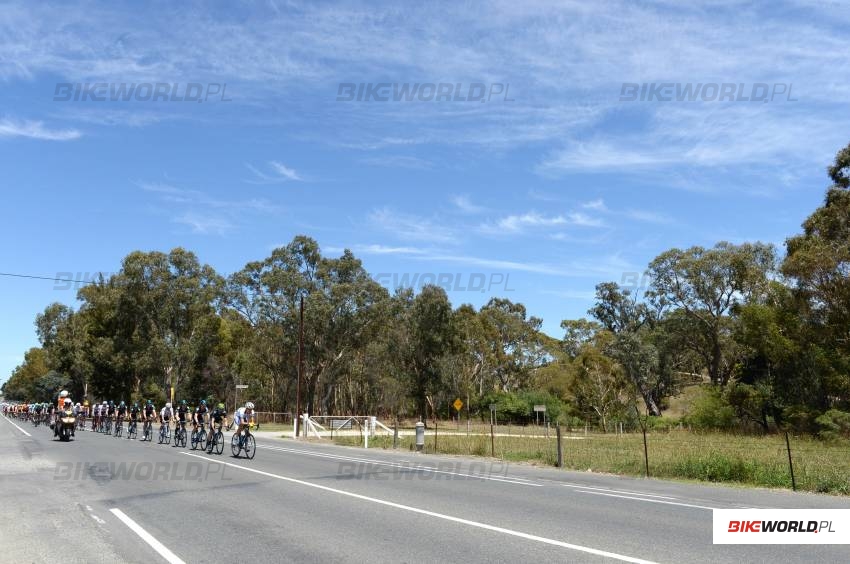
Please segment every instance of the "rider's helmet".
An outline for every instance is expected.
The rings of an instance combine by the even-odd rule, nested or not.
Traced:
[[[108,402],[107,401],[103,401],[102,404],[103,406],[107,406],[108,404]]]
[[[205,406],[206,406],[206,400],[202,400],[204,399],[200,400],[200,405]]]
[[[114,407],[114,403],[111,399],[109,402],[109,406],[112,407]]]
[[[69,394],[70,393],[66,390],[62,390],[59,395],[60,398],[66,398]]]
[[[146,405],[151,405],[153,404],[152,400],[148,399],[146,402]]]
[[[182,400],[181,400],[180,404],[184,406],[187,405],[187,401],[184,399]]]
[[[254,408],[254,404],[250,401],[245,404],[245,408],[249,410],[253,410]]]
[[[125,407],[125,402],[123,401],[120,402],[120,407]]]
[[[173,408],[172,407],[172,406],[171,402],[167,402],[165,407],[169,409]]]
[[[135,407],[133,408],[138,408],[139,406],[137,401],[135,402],[134,402],[133,406]]]
[[[216,406],[216,408],[220,410],[224,410],[225,408],[225,404],[220,402]]]
[[[76,404],[76,407],[81,407],[81,405],[78,401]]]

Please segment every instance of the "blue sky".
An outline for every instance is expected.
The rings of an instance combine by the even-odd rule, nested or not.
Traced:
[[[0,9],[0,176],[2,204],[0,271],[47,276],[115,271],[128,252],[186,247],[222,273],[231,273],[301,233],[315,237],[329,256],[349,247],[382,282],[452,272],[452,285],[467,287],[476,273],[492,288],[448,292],[454,304],[482,305],[494,294],[522,302],[557,337],[561,319],[584,316],[598,282],[632,280],[654,256],[670,247],[759,240],[779,245],[822,200],[826,166],[849,139],[850,7],[837,2],[752,4],[743,2],[525,2],[480,3],[276,2],[152,3],[139,12],[133,3],[3,3]],[[75,291],[60,283],[0,277],[0,382],[36,343],[33,319],[52,300],[75,304]],[[509,85],[509,98],[494,96],[488,101],[337,101],[340,83],[437,84]],[[132,100],[126,101],[54,100],[58,83],[144,84],[176,83],[181,96],[188,83],[226,83],[225,94],[203,102]],[[763,102],[699,99],[695,101],[620,101],[623,83],[720,84],[791,84],[792,93]]]

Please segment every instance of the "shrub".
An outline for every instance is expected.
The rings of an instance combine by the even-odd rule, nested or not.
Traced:
[[[816,420],[819,430],[818,434],[822,439],[829,440],[837,440],[843,438],[850,438],[850,413],[844,412],[836,409],[832,409],[819,416]]]
[[[734,410],[718,389],[711,387],[704,387],[701,391],[693,400],[688,410],[688,414],[682,419],[689,425],[696,429],[704,430],[719,429],[732,429],[737,422]]]

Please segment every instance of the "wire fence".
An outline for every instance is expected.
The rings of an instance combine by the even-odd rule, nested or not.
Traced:
[[[504,425],[494,426],[454,421],[450,423],[431,421],[426,431],[424,451],[430,453],[487,456],[509,461],[529,461],[579,470],[665,478],[691,479],[712,482],[727,482],[850,495],[850,441],[826,442],[804,436],[786,435],[782,433],[759,436],[686,430],[648,431],[645,440],[642,432],[602,433],[586,428],[569,428],[539,425],[520,426]],[[416,450],[413,423],[398,425],[398,438],[387,432],[378,432],[370,440],[370,446]],[[358,437],[337,437],[335,441],[345,444],[363,444]]]

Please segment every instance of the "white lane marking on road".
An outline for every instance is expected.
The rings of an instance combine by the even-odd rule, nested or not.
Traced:
[[[488,476],[480,474],[471,474],[438,469],[438,467],[432,467],[420,465],[409,466],[402,463],[391,462],[362,458],[300,450],[283,447],[263,445],[258,445],[258,448],[300,454],[317,457],[347,461],[356,462],[362,462],[398,468],[413,471],[424,471],[443,474],[448,474],[478,479],[495,481],[535,487],[542,487],[542,484],[534,483],[525,478],[513,477],[509,478],[505,477]]]
[[[656,564],[651,561],[640,559],[589,547],[569,543],[484,523],[461,518],[359,494],[276,474],[221,461],[214,461],[202,456],[186,452],[180,452],[186,455],[221,464],[265,476],[349,497],[415,513],[516,537],[604,557],[637,564]]]
[[[638,497],[628,496],[599,492],[579,490],[575,490],[580,493],[627,499],[642,501],[646,502],[664,504],[710,510],[714,510],[714,507],[703,506],[699,505],[653,499]]]
[[[85,507],[87,511],[93,511],[93,508],[91,506],[87,505]]]
[[[91,516],[94,520],[100,524],[104,524],[107,522],[96,515],[92,514],[91,515]]]
[[[635,495],[647,497],[666,499],[679,499],[671,496],[664,496],[639,492],[618,490],[585,486],[566,484],[561,484],[567,487],[585,490],[601,491],[605,492],[631,495]]]
[[[26,431],[12,421],[8,417],[4,416],[5,419],[11,424],[25,435],[28,437],[31,437],[31,434]]]
[[[149,533],[119,509],[113,508],[109,510],[113,514],[148,544],[170,564],[186,564],[183,560],[178,557]]]

